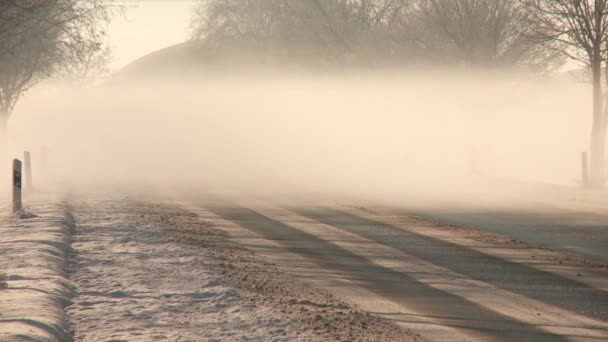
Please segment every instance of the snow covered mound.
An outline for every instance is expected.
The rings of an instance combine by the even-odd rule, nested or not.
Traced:
[[[66,278],[65,269],[73,223],[60,198],[46,196],[28,199],[29,211],[38,216],[27,219],[19,219],[6,215],[0,219],[0,274],[6,274],[6,283],[0,290],[0,341],[70,341],[71,337],[63,308],[70,303],[73,287]],[[7,212],[6,206],[3,211]]]

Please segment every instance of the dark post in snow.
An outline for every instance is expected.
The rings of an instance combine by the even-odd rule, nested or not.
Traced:
[[[585,188],[589,187],[588,172],[588,159],[587,152],[582,152],[581,160],[582,172],[582,184],[583,188]]]
[[[22,209],[21,193],[22,187],[22,164],[20,160],[14,158],[13,163],[13,180],[12,184],[13,192],[13,200],[12,198],[13,206],[13,213],[19,213]]]
[[[24,155],[24,161],[25,181],[25,185],[24,189],[27,191],[31,192],[33,183],[32,178],[31,156],[30,152],[25,150]]]

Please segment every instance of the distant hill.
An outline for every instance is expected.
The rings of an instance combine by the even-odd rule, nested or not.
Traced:
[[[132,62],[113,74],[107,82],[111,84],[135,80],[144,81],[151,79],[165,78],[181,80],[202,77],[206,74],[230,70],[234,71],[238,66],[243,67],[250,65],[258,67],[268,67],[287,66],[294,67],[296,63],[277,56],[265,56],[255,55],[249,51],[237,47],[230,49],[224,48],[221,53],[215,53],[203,46],[198,42],[184,42],[152,52]],[[588,71],[584,69],[575,69],[557,72],[547,76],[552,82],[575,82],[588,83],[590,78]],[[307,64],[310,68],[313,64]]]
[[[148,79],[168,78],[185,79],[199,78],[207,74],[217,72],[234,71],[248,66],[263,67],[276,67],[281,65],[280,56],[264,56],[238,46],[229,47],[223,46],[221,52],[207,48],[199,42],[184,42],[152,52],[132,62],[116,72],[111,76],[108,82],[113,83],[134,80],[144,81]],[[285,58],[282,65],[287,65]]]
[[[200,55],[196,53],[197,49],[195,45],[189,42],[185,42],[161,49],[148,54],[132,62],[113,74],[109,81],[114,82],[138,78],[142,78],[164,76],[173,76],[178,77],[190,74],[195,70],[200,70],[203,63],[200,59]]]

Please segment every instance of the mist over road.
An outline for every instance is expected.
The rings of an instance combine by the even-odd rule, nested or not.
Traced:
[[[0,1],[0,156],[0,176],[13,174],[13,184],[0,184],[0,206],[13,193],[14,216],[0,217],[0,266],[0,341],[6,333],[35,340],[30,325],[59,341],[154,341],[158,340],[265,341],[608,341],[608,125],[608,59],[608,0],[282,0],[189,0],[190,6],[123,1],[88,0]],[[62,295],[58,298],[27,272],[46,275],[43,268],[52,268]],[[30,202],[40,211],[40,227],[21,225],[28,222]],[[19,172],[7,162],[24,156],[23,190]],[[142,9],[140,20],[126,18],[135,6]],[[121,40],[135,55],[112,49]],[[37,206],[33,200],[40,194],[52,195]],[[31,301],[29,291],[41,294],[40,301]],[[126,65],[124,59],[146,54]]]

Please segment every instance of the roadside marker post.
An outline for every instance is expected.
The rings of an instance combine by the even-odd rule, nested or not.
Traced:
[[[13,207],[13,213],[20,213],[22,210],[22,164],[20,160],[14,158],[13,163],[13,183],[12,181],[13,195],[12,201]]]
[[[24,188],[25,190],[30,192],[33,190],[32,171],[31,159],[31,155],[29,151],[25,151],[24,154],[24,162],[25,180],[25,184]]]
[[[588,157],[587,152],[582,152],[581,157],[581,163],[582,169],[581,167],[582,175],[582,184],[583,188],[588,188],[589,186],[588,173]]]

